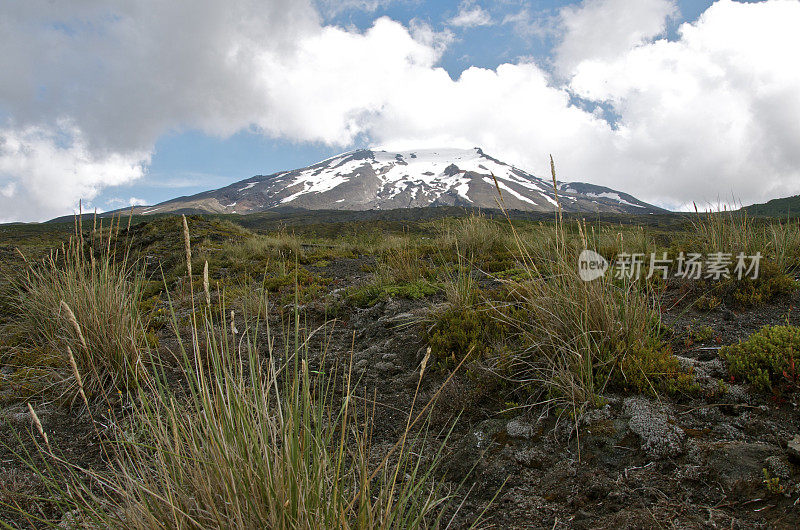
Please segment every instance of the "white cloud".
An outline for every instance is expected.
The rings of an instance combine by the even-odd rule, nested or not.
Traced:
[[[794,66],[800,45],[800,2],[774,0],[757,4],[745,4],[722,0],[710,7],[696,23],[681,25],[679,41],[661,40],[642,45],[610,59],[584,61],[578,65],[570,86],[582,97],[609,102],[620,115],[619,131],[615,133],[614,157],[609,155],[604,173],[593,175],[597,179],[652,199],[661,198],[676,205],[696,199],[707,201],[739,199],[746,203],[800,192],[800,70]]]
[[[422,0],[317,0],[317,3],[322,11],[329,17],[334,17],[344,12],[353,10],[369,12],[372,13],[393,3],[418,3]]]
[[[433,49],[437,61],[439,60],[448,47],[455,40],[455,36],[451,30],[447,28],[441,31],[436,31],[426,22],[415,19],[411,20],[409,28],[412,38],[417,42]]]
[[[0,188],[0,194],[5,198],[12,198],[16,192],[17,187],[15,182],[11,182],[1,187]]]
[[[79,199],[93,199],[102,187],[122,184],[141,177],[148,159],[147,153],[133,153],[126,155],[115,153],[96,154],[90,151],[79,131],[64,124],[56,131],[32,127],[21,130],[0,129],[0,179],[14,179],[2,189],[0,221],[5,222],[12,220],[33,220],[65,213],[77,207]]]
[[[542,39],[552,34],[556,31],[557,21],[554,20],[552,16],[541,12],[536,14],[532,13],[531,8],[524,8],[518,12],[505,15],[502,21],[502,25],[511,25],[515,33],[524,38],[529,38],[534,37]]]
[[[566,30],[556,58],[564,82],[533,62],[500,65],[496,70],[471,67],[454,80],[437,64],[453,35],[416,22],[409,28],[383,17],[365,32],[324,25],[310,3],[291,0],[212,2],[105,2],[85,0],[74,7],[34,0],[24,3],[3,3],[0,12],[0,62],[0,111],[11,117],[0,128],[0,219],[41,219],[69,212],[80,197],[94,198],[103,187],[132,182],[144,173],[158,136],[170,131],[193,128],[221,137],[246,128],[297,141],[316,141],[345,146],[359,137],[389,146],[480,145],[488,152],[544,175],[549,171],[547,153],[554,153],[561,178],[601,183],[665,205],[734,195],[745,201],[798,192],[800,173],[800,74],[794,66],[800,22],[800,2],[773,0],[753,5],[719,0],[696,23],[683,25],[677,41],[655,40],[674,6],[671,2],[644,0],[647,10],[626,2],[632,14],[621,13],[619,0],[588,0],[579,8],[562,12]],[[615,130],[598,113],[573,106],[573,95],[609,106],[620,117]],[[594,16],[598,25],[617,30],[603,47],[589,21]],[[607,24],[608,16],[598,6],[620,16],[616,26]],[[580,27],[586,28],[584,43],[576,41]]]
[[[580,5],[561,8],[560,15],[563,37],[555,52],[555,62],[560,73],[569,75],[573,68],[582,61],[592,59],[609,59],[626,52],[631,48],[664,33],[667,19],[677,15],[678,9],[675,0],[584,0]]]
[[[364,125],[372,136],[388,147],[455,144],[464,146],[481,145],[489,152],[546,176],[548,151],[554,154],[562,178],[606,184],[652,202],[675,208],[696,202],[754,202],[800,193],[800,70],[793,67],[800,44],[800,2],[775,0],[753,4],[722,0],[713,5],[697,22],[681,26],[677,41],[658,40],[632,41],[609,58],[604,53],[585,58],[574,66],[575,75],[564,87],[534,64],[502,65],[495,70],[471,68],[454,81],[435,69],[410,69],[402,90],[387,94],[381,111]],[[591,103],[608,105],[619,118],[613,129]],[[570,94],[582,97],[589,109],[581,110],[570,103]]]
[[[493,22],[490,14],[478,5],[472,5],[472,2],[462,2],[456,15],[448,20],[448,24],[455,27],[469,28],[481,26],[491,25]]]
[[[2,218],[42,219],[70,211],[77,197],[93,197],[103,186],[119,184],[118,175],[135,178],[150,158],[157,137],[172,130],[194,128],[216,135],[229,135],[251,124],[253,115],[264,115],[268,102],[262,85],[253,81],[256,64],[264,54],[279,54],[290,58],[296,40],[320,29],[318,15],[307,2],[290,0],[176,1],[145,0],[137,2],[86,0],[68,5],[44,0],[5,2],[0,6],[0,96],[0,129],[5,145],[0,156],[1,180],[12,180],[19,188],[11,200],[0,197]],[[49,179],[64,187],[63,193],[54,193],[41,184]]]
[[[125,206],[143,206],[147,205],[147,201],[143,199],[135,197],[131,197],[126,199],[115,197],[107,200],[106,201],[107,206],[112,209],[119,209]]]

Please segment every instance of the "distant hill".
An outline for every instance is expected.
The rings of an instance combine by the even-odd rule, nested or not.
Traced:
[[[279,208],[248,214],[227,214],[199,212],[191,209],[171,211],[163,214],[134,214],[131,223],[135,225],[155,218],[182,214],[224,219],[256,232],[267,232],[283,228],[328,224],[333,225],[350,223],[361,224],[375,223],[404,224],[475,215],[480,215],[504,221],[507,214],[512,220],[529,221],[554,221],[557,213],[516,210],[483,209],[452,206],[435,206],[431,207],[400,208],[388,210],[311,210],[287,208]],[[568,220],[581,220],[617,224],[633,224],[651,226],[678,226],[685,221],[685,213],[667,212],[645,215],[627,213],[599,212],[588,214],[584,212],[564,212],[564,218]],[[71,229],[76,219],[72,215],[51,219],[47,224],[62,224]],[[130,209],[98,214],[98,218],[107,218],[113,215],[122,215],[122,226],[127,225]],[[91,227],[94,221],[94,213],[83,213],[83,228]],[[0,225],[0,234],[5,229],[13,230],[16,225]],[[21,229],[39,225],[35,224],[17,224]]]
[[[774,199],[764,203],[747,206],[740,209],[751,215],[756,216],[785,217],[788,215],[794,217],[800,216],[800,195],[797,195],[789,197]]]

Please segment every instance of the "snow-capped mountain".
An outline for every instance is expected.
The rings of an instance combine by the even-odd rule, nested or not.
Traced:
[[[400,152],[376,150],[359,150],[341,154],[305,168],[250,178],[220,189],[168,201],[155,206],[138,208],[137,213],[147,214],[186,210],[226,213],[250,213],[284,206],[307,209],[369,210],[450,205],[485,208],[498,208],[498,186],[506,209],[549,212],[558,207],[552,180],[538,177],[487,155],[479,148],[467,149],[424,149]],[[664,211],[624,193],[592,184],[558,182],[558,197],[565,212],[595,212],[648,213]]]

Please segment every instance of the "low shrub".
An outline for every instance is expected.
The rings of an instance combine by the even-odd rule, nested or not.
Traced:
[[[602,362],[596,370],[598,379],[608,381],[607,388],[625,392],[634,392],[655,395],[662,393],[670,394],[695,391],[696,386],[692,373],[684,369],[668,344],[655,337],[649,336],[645,341],[626,347],[625,351],[610,352],[600,356],[610,360],[611,370],[607,372]]]
[[[427,339],[434,357],[449,364],[456,365],[466,355],[472,351],[472,359],[478,359],[488,354],[491,350],[491,340],[498,335],[499,328],[485,311],[481,312],[470,306],[456,306],[447,308],[435,315],[433,323],[427,330]]]
[[[713,328],[709,326],[700,326],[696,327],[688,326],[686,332],[686,337],[684,342],[687,347],[691,347],[694,343],[704,343],[716,338],[719,340],[717,334]]]
[[[768,260],[762,262],[758,278],[744,278],[740,280],[734,280],[734,285],[732,297],[739,306],[746,307],[758,306],[773,300],[777,297],[793,293],[798,287],[798,283],[774,262]]]
[[[695,303],[695,307],[701,310],[711,310],[721,305],[723,301],[735,307],[744,308],[756,307],[772,301],[779,297],[791,294],[797,290],[798,284],[793,277],[778,266],[776,262],[770,259],[763,259],[760,264],[758,277],[729,278],[718,281],[702,280],[696,281],[692,289],[704,292]]]
[[[727,367],[732,379],[737,379],[748,382],[757,390],[779,392],[782,384],[796,385],[797,379],[797,366],[800,362],[800,327],[785,325],[766,326],[738,344],[726,346],[720,350],[720,355]]]

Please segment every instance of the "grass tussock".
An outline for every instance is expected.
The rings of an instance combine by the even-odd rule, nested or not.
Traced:
[[[492,318],[513,336],[490,361],[497,373],[516,384],[528,389],[530,394],[558,402],[565,401],[580,409],[595,403],[603,390],[616,390],[653,393],[687,390],[692,386],[692,376],[681,369],[669,346],[663,339],[658,303],[646,282],[632,278],[615,279],[610,273],[592,281],[584,281],[579,274],[577,259],[581,249],[605,250],[609,237],[587,230],[586,223],[577,223],[571,228],[559,216],[551,239],[532,242],[514,231],[521,272],[504,281],[505,294],[502,299],[489,302]],[[643,234],[633,240],[635,248],[650,244]],[[625,249],[623,236],[618,236],[618,249]]]
[[[411,454],[425,448],[412,440],[398,450],[391,465],[376,466],[372,460],[369,407],[359,405],[352,393],[349,373],[337,382],[346,385],[341,401],[334,394],[335,374],[330,378],[313,374],[301,349],[290,363],[278,366],[272,351],[265,363],[257,354],[255,329],[247,327],[241,351],[230,338],[208,328],[208,372],[192,369],[185,374],[190,385],[188,403],[180,403],[164,383],[153,397],[141,396],[141,404],[135,414],[135,424],[148,443],[122,443],[118,452],[119,466],[108,479],[118,500],[110,504],[80,506],[84,523],[93,527],[158,528],[165,526],[188,528],[412,528],[435,522],[443,499],[430,479],[435,467]]]
[[[723,208],[715,211],[709,210],[703,213],[698,213],[691,221],[691,229],[694,234],[695,250],[705,253],[724,252],[735,255],[741,252],[749,256],[759,254],[776,265],[783,272],[793,271],[800,265],[800,222],[787,220],[768,221],[749,218],[746,211],[733,211]]]
[[[600,392],[610,389],[652,393],[686,390],[691,384],[691,375],[683,372],[669,346],[662,339],[662,329],[658,303],[646,282],[636,277],[617,279],[612,275],[604,275],[592,281],[586,281],[580,277],[576,259],[579,249],[601,250],[602,239],[587,231],[585,223],[577,223],[578,237],[568,241],[563,223],[559,222],[554,256],[550,258],[550,275],[517,286],[518,297],[526,311],[530,311],[534,325],[523,333],[527,334],[528,351],[534,355],[528,363],[523,356],[523,367],[530,366],[549,380],[551,389],[575,403],[591,403]],[[641,231],[634,231],[633,248],[645,249],[649,242]],[[534,267],[538,257],[529,255],[525,262]],[[618,251],[625,251],[624,240],[620,233]],[[543,368],[538,359],[545,359]]]
[[[520,350],[513,358],[508,369],[515,380],[544,386],[552,397],[564,398],[577,403],[590,403],[605,390],[619,390],[650,393],[669,392],[688,388],[691,378],[680,369],[678,362],[661,336],[661,323],[657,305],[643,286],[632,281],[618,281],[605,277],[589,282],[580,279],[574,260],[564,254],[562,259],[550,264],[551,274],[526,281],[509,280],[509,305],[495,304],[495,318],[516,331]]]
[[[49,499],[83,528],[403,528],[437,527],[448,499],[434,480],[442,446],[426,441],[424,412],[430,406],[416,407],[416,395],[400,438],[389,449],[372,443],[374,404],[356,395],[350,369],[340,362],[326,363],[326,351],[312,351],[310,337],[302,331],[299,313],[295,312],[294,327],[283,331],[283,351],[277,350],[268,319],[245,316],[234,325],[224,304],[214,309],[209,302],[206,268],[200,302],[192,310],[191,338],[182,335],[174,307],[170,301],[170,313],[181,360],[179,382],[158,371],[147,389],[140,388],[133,411],[119,426],[107,448],[113,451],[113,468],[107,472],[88,472],[73,467],[58,455],[57,441],[49,439],[42,449],[45,468],[39,472],[50,491]],[[257,315],[265,315],[269,306],[265,298]],[[420,381],[428,363],[427,356],[420,367]],[[186,244],[187,261],[191,262],[191,248]],[[319,366],[311,369],[312,358]]]
[[[30,362],[35,352],[45,352],[38,356],[44,364],[55,369],[66,368],[64,381],[75,385],[74,371],[68,368],[73,363],[82,376],[81,386],[87,394],[94,395],[105,391],[135,388],[145,375],[142,353],[146,339],[139,310],[144,276],[134,267],[114,259],[116,240],[111,231],[93,230],[91,237],[87,242],[78,228],[68,244],[38,263],[30,263],[26,271],[12,281],[12,296],[17,307],[16,315],[9,327],[14,336],[25,338],[17,347],[16,359]]]
[[[695,252],[706,255],[723,252],[729,256],[731,276],[720,280],[709,281],[704,278],[694,281],[694,290],[700,293],[696,306],[700,310],[714,309],[724,303],[740,308],[755,307],[771,301],[781,296],[793,293],[798,287],[793,276],[800,265],[800,226],[797,222],[781,221],[771,222],[749,218],[746,212],[732,211],[724,209],[699,213],[691,221],[692,237],[678,249],[682,251]],[[747,264],[752,263],[751,256],[758,256],[758,275],[751,272],[740,276],[734,272],[740,254],[744,256]]]
[[[458,219],[453,219],[448,222],[441,223],[439,238],[441,248],[452,250],[470,261],[475,261],[475,259],[493,255],[501,255],[507,253],[512,242],[509,232],[502,222],[491,219],[482,214],[476,214]]]

